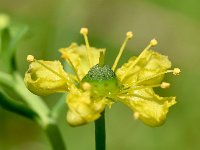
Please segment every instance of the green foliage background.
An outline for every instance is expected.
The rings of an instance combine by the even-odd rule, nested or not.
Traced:
[[[89,37],[91,45],[97,47],[107,49],[106,60],[108,64],[112,64],[124,38],[126,32],[132,30],[134,34],[134,39],[129,42],[125,52],[121,60],[121,64],[127,60],[131,55],[138,55],[151,39],[155,37],[160,44],[154,49],[163,54],[168,55],[174,67],[181,67],[182,73],[178,78],[168,74],[165,80],[172,83],[171,89],[158,91],[164,95],[176,95],[178,103],[171,108],[166,122],[163,126],[156,128],[152,128],[145,125],[139,121],[135,121],[132,117],[132,112],[126,107],[121,104],[114,105],[111,110],[106,110],[107,146],[108,150],[132,150],[136,149],[143,150],[200,150],[200,96],[199,92],[200,78],[200,51],[199,47],[200,39],[200,1],[196,0],[169,0],[167,1],[161,0],[60,0],[55,1],[51,0],[0,0],[0,12],[10,15],[14,25],[18,26],[25,24],[29,26],[29,30],[26,36],[18,46],[17,56],[17,64],[22,76],[27,68],[26,55],[33,54],[39,59],[59,59],[59,54],[57,49],[68,46],[72,42],[77,42],[80,44],[84,42],[82,37],[79,33],[80,28],[85,26],[89,28]],[[48,140],[40,128],[31,121],[12,113],[6,111],[0,108],[0,150],[41,150],[50,149]],[[93,123],[80,127],[74,128],[70,127],[65,121],[66,107],[59,119],[59,123],[64,139],[67,143],[69,150],[90,150],[94,149],[94,128]],[[60,94],[55,94],[44,98],[50,107],[54,105]]]

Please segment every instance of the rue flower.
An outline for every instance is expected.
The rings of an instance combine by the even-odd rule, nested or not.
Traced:
[[[177,68],[170,70],[171,66],[171,63],[167,57],[149,49],[157,45],[157,41],[155,39],[151,40],[149,44],[138,57],[133,56],[127,62],[117,69],[117,65],[127,43],[133,36],[132,32],[127,32],[125,40],[121,47],[112,67],[104,64],[105,49],[99,49],[92,47],[90,47],[88,39],[88,28],[83,28],[79,31],[83,36],[86,44],[80,46],[73,42],[69,47],[60,49],[61,57],[70,65],[73,70],[74,74],[71,74],[64,71],[63,67],[59,61],[49,61],[37,60],[31,55],[27,56],[27,60],[30,62],[29,68],[25,75],[24,81],[28,89],[35,94],[40,95],[46,95],[57,92],[67,92],[68,94],[66,101],[69,109],[67,113],[67,120],[70,125],[77,126],[96,120],[100,117],[106,106],[112,107],[110,106],[116,102],[121,102],[129,107],[133,112],[134,118],[140,120],[144,123],[150,126],[158,126],[164,123],[167,114],[170,107],[176,103],[175,97],[161,97],[154,92],[153,88],[158,87],[165,89],[170,87],[170,83],[162,82],[163,78],[166,73],[171,73],[175,75],[179,75],[181,69]]]

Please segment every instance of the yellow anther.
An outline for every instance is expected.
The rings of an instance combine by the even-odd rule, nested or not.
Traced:
[[[179,68],[174,68],[173,73],[175,75],[179,75],[181,71]]]
[[[150,42],[151,46],[156,46],[158,43],[156,39],[152,39]]]
[[[88,91],[91,89],[91,85],[87,82],[82,83],[82,86],[83,90]]]
[[[140,115],[139,112],[134,112],[133,116],[135,120],[139,119]]]
[[[130,40],[133,36],[133,33],[130,31],[126,33],[126,35]]]
[[[80,33],[84,35],[87,35],[88,33],[88,28],[81,28]]]
[[[164,82],[162,82],[160,86],[161,88],[166,89],[164,88],[169,88],[170,87],[170,83]]]
[[[35,60],[33,55],[28,55],[27,58],[28,63],[29,62],[33,62]]]
[[[118,54],[112,67],[112,69],[114,72],[116,68],[120,58],[122,54],[127,43],[129,39],[131,39],[133,35],[132,32],[130,32],[130,31],[126,33],[126,37],[120,49]]]

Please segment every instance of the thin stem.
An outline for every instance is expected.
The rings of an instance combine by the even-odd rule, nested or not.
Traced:
[[[37,117],[38,117],[36,113],[29,108],[13,99],[7,95],[4,91],[0,90],[0,106],[1,106],[5,109],[7,110],[23,116],[30,119],[34,119],[33,120]]]
[[[5,74],[0,74],[0,83],[3,85],[8,87],[14,90],[15,94],[16,94],[22,99],[29,107],[22,105],[15,100],[11,99],[9,99],[9,97],[5,97],[4,93],[0,95],[0,105],[8,110],[36,121],[46,133],[49,140],[53,148],[53,150],[66,150],[66,147],[61,135],[61,134],[56,124],[56,119],[52,117],[54,116],[49,116],[50,112],[49,108],[46,105],[40,98],[34,95],[28,91],[25,87],[21,78],[18,74],[15,74],[15,80],[12,79],[14,78],[8,78],[11,76],[2,76]],[[9,81],[8,83],[6,82],[1,82],[2,81]],[[8,80],[3,80],[3,79],[7,79]],[[14,87],[13,83],[15,83]],[[3,92],[2,90],[1,93]],[[29,108],[30,106],[30,110],[29,109]]]
[[[24,84],[24,83],[21,77],[18,73],[15,73],[14,76],[15,76],[13,82],[15,83],[14,87],[13,85],[9,85],[11,89],[13,89],[17,95],[18,96],[34,111],[38,114],[39,118],[38,123],[44,126],[49,123],[49,116],[50,110],[47,105],[43,102],[41,98],[35,95],[28,91]]]
[[[53,150],[67,150],[66,146],[65,146],[63,138],[61,134],[57,125],[55,124],[57,123],[51,122],[53,123],[49,123],[46,127],[45,131],[47,136],[49,140]]]
[[[129,67],[125,74],[122,76],[121,80],[123,81],[125,77],[131,70],[140,60],[147,51],[153,46],[157,45],[157,41],[154,39],[152,39],[149,44],[142,52],[136,59]]]
[[[78,72],[76,68],[69,57],[68,56],[64,57],[67,59],[73,70],[76,76],[79,83],[81,82],[81,80],[78,74]]]
[[[105,111],[103,111],[100,118],[99,119],[95,121],[95,140],[96,146],[95,144],[96,150],[106,150],[106,138],[105,123]]]
[[[83,36],[85,41],[86,48],[88,61],[89,62],[89,66],[92,67],[92,61],[90,53],[90,47],[88,38],[87,33],[88,35],[88,29],[86,28],[81,28],[80,32]]]
[[[127,36],[126,38],[122,45],[118,54],[112,67],[112,69],[114,72],[116,68],[120,58],[122,54],[129,39]]]
[[[68,82],[65,77],[66,76],[63,76],[54,70],[50,68],[50,67],[43,63],[41,62],[43,61],[37,60],[33,60],[35,61],[45,68],[53,73],[65,81],[66,81],[67,84]]]
[[[36,120],[37,122],[42,128],[45,131],[50,142],[53,150],[66,150],[66,147],[61,134],[56,123],[56,119],[51,116],[50,115],[50,111],[46,104],[38,97],[34,95],[29,92],[28,91],[22,83],[21,77],[16,74],[15,73],[15,78],[17,81],[14,89],[25,102],[30,106],[32,110],[36,112],[40,118]]]

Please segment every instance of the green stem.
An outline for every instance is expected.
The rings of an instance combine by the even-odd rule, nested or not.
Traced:
[[[67,150],[66,146],[65,145],[61,134],[57,125],[55,124],[57,123],[52,123],[54,122],[50,123],[46,126],[45,130],[47,137],[48,137],[53,150]]]
[[[20,105],[17,101],[5,96],[5,95],[2,89],[1,91],[2,95],[0,95],[0,105],[8,110],[27,117],[31,119],[36,121],[46,133],[49,140],[52,146],[53,150],[66,150],[66,147],[61,135],[61,134],[56,124],[56,114],[52,115],[51,117],[50,111],[46,104],[43,102],[41,98],[29,92],[24,85],[23,81],[17,72],[14,75],[14,77],[2,72],[0,72],[0,85],[12,89],[18,97],[20,97],[25,103],[29,107],[25,107],[25,105]],[[58,108],[57,107],[54,113],[58,112]],[[39,117],[31,116],[35,115]],[[31,113],[35,112],[34,113],[34,114]]]
[[[14,75],[14,79],[15,85],[11,87],[13,88],[13,89],[16,93],[27,105],[28,106],[34,111],[38,114],[39,118],[38,123],[42,125],[42,126],[46,126],[48,124],[49,120],[50,109],[48,107],[43,101],[41,98],[35,95],[28,91],[24,84],[24,83],[21,77],[18,73],[15,73]]]
[[[100,118],[99,119],[95,121],[95,140],[96,146],[95,144],[96,150],[106,150],[106,138],[105,123],[105,111],[103,111]]]
[[[0,106],[1,106],[5,109],[7,110],[23,116],[30,119],[34,120],[37,116],[38,117],[36,113],[29,108],[24,105],[23,104],[18,102],[19,101],[14,100],[10,97],[4,92],[1,89],[0,91]]]

